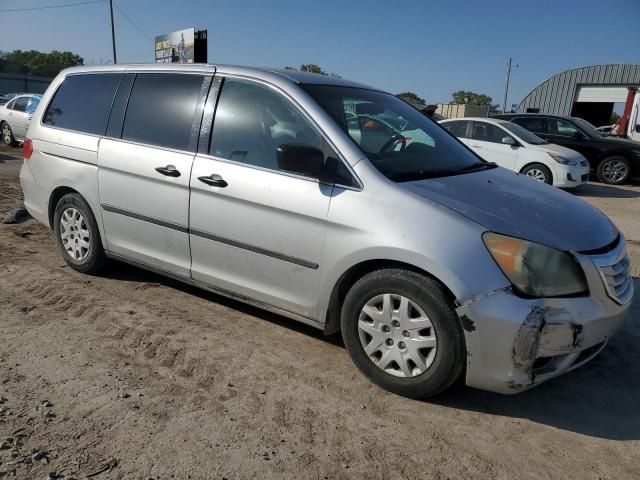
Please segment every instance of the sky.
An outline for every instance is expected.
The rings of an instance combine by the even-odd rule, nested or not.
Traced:
[[[508,106],[523,99],[527,93],[553,74],[584,65],[614,63],[640,63],[640,0],[511,0],[405,1],[357,0],[114,0],[115,29],[119,63],[153,62],[154,48],[152,38],[160,34],[191,27],[208,30],[208,62],[273,67],[316,63],[329,72],[395,93],[413,91],[430,103],[449,102],[453,91],[467,90],[490,95],[495,103],[502,104],[507,60],[512,56],[514,68],[511,77]],[[83,0],[0,0],[0,50],[69,50],[82,56],[88,64],[109,62],[112,57],[108,1],[65,8],[11,12],[3,10],[77,3]]]

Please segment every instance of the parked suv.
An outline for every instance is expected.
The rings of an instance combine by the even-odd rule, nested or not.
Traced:
[[[572,195],[483,161],[436,123],[391,94],[342,79],[307,73],[218,65],[121,65],[67,69],[52,82],[37,110],[26,139],[21,179],[27,209],[37,220],[51,227],[66,263],[80,272],[95,273],[107,258],[124,261],[281,314],[331,333],[341,332],[349,354],[364,374],[386,389],[411,397],[435,395],[464,374],[468,386],[504,393],[516,393],[583,364],[599,353],[620,325],[634,295],[623,237],[606,216]],[[383,144],[376,129],[365,126],[374,117],[395,125],[411,124],[417,142],[391,129]],[[364,121],[347,121],[354,115]]]
[[[501,114],[494,117],[508,120],[521,126],[547,141],[578,151],[588,159],[592,170],[596,173],[598,180],[607,184],[622,184],[631,176],[640,176],[640,144],[631,140],[608,137],[597,131],[593,125],[582,119],[575,117],[558,116],[543,114],[528,114],[514,113],[512,114]]]

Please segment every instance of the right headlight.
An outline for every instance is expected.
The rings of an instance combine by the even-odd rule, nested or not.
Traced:
[[[588,292],[586,280],[582,269],[571,255],[562,251],[536,243],[487,231],[483,236],[484,243],[498,266],[519,292],[536,297],[548,297],[574,295]]]
[[[558,163],[568,166],[576,166],[577,164],[576,160],[568,159],[560,155],[553,153],[547,152],[548,155],[554,160]]]

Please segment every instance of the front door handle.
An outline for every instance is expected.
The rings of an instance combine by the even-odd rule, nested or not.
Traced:
[[[161,174],[166,176],[175,177],[179,177],[181,174],[176,168],[174,165],[166,165],[168,166],[155,168],[156,171]]]
[[[483,148],[479,145],[472,145],[473,148]]]
[[[198,180],[208,185],[213,186],[224,188],[229,184],[218,174],[212,174],[209,176],[204,176],[198,177]]]

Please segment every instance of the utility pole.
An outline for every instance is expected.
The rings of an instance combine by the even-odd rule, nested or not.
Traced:
[[[510,57],[507,64],[506,80],[505,87],[503,106],[503,113],[506,113],[506,109],[508,93],[510,77],[511,73],[512,63],[512,58]]]
[[[114,23],[113,8],[113,0],[109,0],[110,8],[111,27],[112,39],[113,59],[113,63],[116,64],[117,62],[116,50],[115,35]]]

